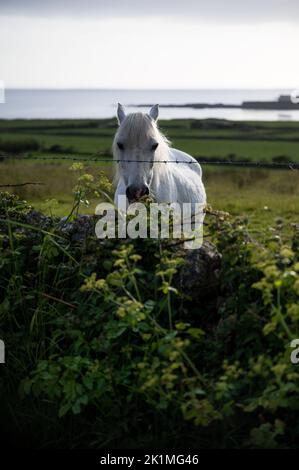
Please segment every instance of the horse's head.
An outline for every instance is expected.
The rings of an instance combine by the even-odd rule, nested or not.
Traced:
[[[114,139],[113,146],[114,159],[118,162],[118,172],[126,187],[126,195],[130,203],[137,200],[150,193],[150,188],[153,177],[153,173],[154,161],[159,151],[159,146],[165,144],[163,137],[160,133],[157,128],[156,122],[158,118],[158,105],[153,106],[150,110],[148,114],[138,113],[126,114],[123,106],[119,104],[117,112],[119,127]]]

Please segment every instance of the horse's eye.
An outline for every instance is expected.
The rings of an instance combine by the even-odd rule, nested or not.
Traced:
[[[159,144],[158,143],[154,143],[151,148],[152,151],[155,151],[157,148]]]
[[[124,146],[123,143],[119,142],[117,142],[117,145],[120,150],[124,150]]]

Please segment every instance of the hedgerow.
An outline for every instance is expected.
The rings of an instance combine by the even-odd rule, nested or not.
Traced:
[[[132,447],[176,445],[192,447],[298,447],[299,366],[291,362],[291,341],[299,336],[299,285],[298,226],[285,226],[281,219],[259,239],[252,238],[247,220],[213,212],[207,215],[207,232],[222,256],[219,289],[212,310],[202,301],[193,302],[178,286],[177,277],[186,262],[183,249],[164,240],[99,240],[91,233],[83,240],[74,241],[68,232],[63,232],[59,219],[51,218],[43,228],[27,221],[32,208],[7,193],[1,193],[0,204],[0,305],[1,337],[5,342],[7,359],[1,379],[2,409],[9,429],[21,437],[27,435],[27,445],[50,447]],[[75,202],[85,200],[94,188],[90,178],[80,176],[84,184],[75,189]],[[76,220],[79,202],[70,217]]]

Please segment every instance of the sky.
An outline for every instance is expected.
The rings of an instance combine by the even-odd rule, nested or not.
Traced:
[[[299,29],[299,0],[83,0],[0,0],[0,78],[7,88],[107,88],[140,89],[257,88],[299,88],[299,63],[298,59]]]

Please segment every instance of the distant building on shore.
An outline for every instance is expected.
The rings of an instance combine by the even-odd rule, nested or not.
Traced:
[[[284,103],[288,103],[292,102],[291,97],[291,95],[280,95],[278,99],[278,102]]]
[[[248,109],[274,110],[299,110],[299,101],[294,101],[291,95],[285,94],[280,95],[276,101],[245,101],[241,104],[241,108]]]

